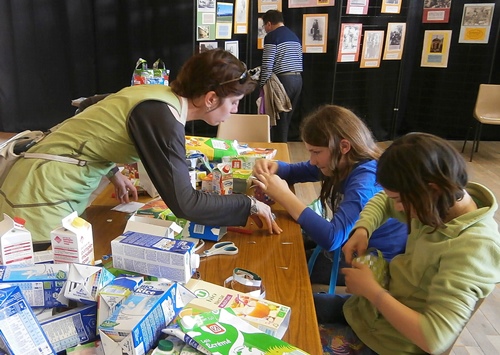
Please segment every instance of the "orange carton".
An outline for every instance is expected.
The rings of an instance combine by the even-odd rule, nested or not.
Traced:
[[[232,194],[233,190],[233,176],[231,168],[229,164],[218,164],[216,168],[212,172],[212,186],[214,194],[223,195],[228,195]]]

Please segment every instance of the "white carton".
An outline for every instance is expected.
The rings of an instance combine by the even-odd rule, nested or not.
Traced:
[[[140,287],[121,304],[117,308],[110,317],[99,326],[99,332],[103,348],[106,355],[126,354],[131,355],[142,355],[147,353],[156,343],[161,335],[161,331],[167,324],[171,322],[181,309],[195,296],[181,285],[176,283],[172,284],[152,281],[145,281]]]
[[[76,211],[62,219],[62,226],[51,231],[51,241],[54,258],[54,263],[77,263],[94,265],[94,252],[92,228],[88,222],[77,216],[77,212]]]
[[[132,215],[127,222],[126,226],[124,231],[132,231],[144,233],[159,236],[161,237],[174,238],[174,233],[179,233],[182,231],[182,227],[181,227],[172,221],[154,218],[143,217],[135,215]]]
[[[23,294],[18,286],[10,286],[12,287],[0,288],[0,312],[2,315],[0,318],[0,348],[10,354],[32,354],[41,355],[56,354],[49,342],[39,323],[28,304]]]
[[[67,281],[64,290],[64,295],[66,298],[85,303],[92,302],[97,302],[98,292],[116,277],[106,269],[102,267],[80,264],[70,264],[70,268]]]
[[[0,264],[4,265],[19,264],[33,264],[34,262],[33,247],[31,233],[24,227],[24,223],[17,223],[15,218],[14,220],[4,213],[4,219],[0,223]]]
[[[187,241],[161,237],[148,234],[131,231],[127,231],[123,235],[118,237],[111,241],[113,267],[142,274],[184,283],[190,279],[196,269],[199,265],[199,255],[194,253],[194,243]]]
[[[129,296],[144,282],[143,277],[123,276],[117,277],[102,289],[99,291],[98,304],[97,325],[100,325],[104,321],[109,318],[115,309]]]
[[[46,264],[0,266],[0,283],[19,286],[27,301],[31,307],[51,308],[66,305],[67,300],[62,299],[59,297],[68,275],[69,269],[69,264]]]

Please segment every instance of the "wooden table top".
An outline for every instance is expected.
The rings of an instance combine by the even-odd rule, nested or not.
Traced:
[[[232,275],[232,270],[237,267],[246,269],[254,272],[261,276],[266,292],[266,299],[291,307],[292,312],[288,329],[283,340],[308,352],[313,355],[322,354],[322,350],[309,277],[300,227],[281,206],[275,204],[272,208],[277,217],[277,222],[284,231],[279,235],[269,235],[267,230],[258,229],[253,222],[248,222],[246,227],[255,231],[251,235],[229,232],[221,239],[225,241],[233,241],[239,248],[239,253],[235,255],[217,255],[202,259],[198,270],[202,279],[222,286],[226,278]],[[110,242],[121,234],[130,215],[125,213],[110,210],[118,203],[111,196],[113,188],[110,183],[86,210],[82,216],[93,225],[95,255],[96,259],[111,253]],[[253,147],[268,147],[277,149],[276,160],[289,161],[288,149],[286,143],[262,143],[254,142],[248,144]],[[211,247],[214,243],[207,241],[203,250]],[[151,197],[140,197],[141,202],[150,201]]]

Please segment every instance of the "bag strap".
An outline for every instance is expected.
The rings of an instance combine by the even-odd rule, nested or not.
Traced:
[[[160,58],[156,60],[153,64],[153,69],[160,69],[165,70],[166,68],[165,69],[165,64]],[[160,66],[161,64],[161,68]]]
[[[139,69],[146,70],[148,68],[147,65],[147,61],[145,59],[141,58],[139,58],[136,64],[135,70]],[[138,67],[141,66],[141,68]]]
[[[87,165],[87,161],[69,157],[55,155],[42,153],[29,153],[25,152],[20,154],[24,158],[42,159],[47,160],[55,161],[72,164],[82,167],[83,167]]]

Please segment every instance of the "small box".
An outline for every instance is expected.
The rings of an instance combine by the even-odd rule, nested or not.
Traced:
[[[66,281],[69,271],[69,264],[35,264],[33,265],[20,265],[0,266],[0,282],[18,286],[21,290],[30,306],[34,308],[38,307],[43,308],[52,308],[67,305],[66,300],[58,298]]]
[[[178,226],[175,222],[172,221],[154,218],[144,217],[133,215],[128,220],[124,231],[133,231],[138,232],[169,238],[174,238],[174,235],[179,233],[182,231],[182,227]]]
[[[189,301],[195,297],[192,293],[178,283],[171,284],[151,281],[145,281],[137,290],[118,306],[109,319],[105,321],[98,327],[102,345],[106,355],[124,354],[131,355],[139,355],[146,354],[157,342],[161,334],[161,330],[168,324]]]
[[[201,239],[212,241],[219,241],[227,232],[227,226],[209,226],[198,224],[188,221],[187,221],[182,233],[183,237],[188,236],[192,238],[196,238]]]
[[[111,241],[111,245],[113,260],[113,267],[131,271],[141,274],[148,275],[184,283],[190,279],[196,269],[199,265],[199,255],[194,253],[194,243],[189,241],[160,237],[148,234],[131,231],[129,231]]]
[[[70,264],[70,268],[67,281],[64,290],[64,296],[67,298],[84,303],[97,302],[98,292],[115,278],[113,274],[109,272],[106,268],[96,266],[80,264]]]
[[[0,264],[4,265],[21,264],[34,264],[34,257],[32,239],[31,233],[24,227],[24,220],[10,218],[7,214],[3,213],[4,219],[0,223]]]
[[[77,263],[94,265],[94,252],[92,228],[88,222],[78,216],[76,211],[62,219],[62,226],[51,231],[51,241],[54,258],[54,263]]]
[[[142,284],[144,280],[143,277],[121,276],[111,281],[108,285],[101,289],[98,295],[98,302],[97,325],[99,325],[104,321],[109,318],[115,309]]]
[[[216,168],[212,172],[212,185],[213,193],[220,195],[228,195],[232,194],[233,190],[233,176],[231,168],[229,164],[218,164]]]
[[[196,313],[229,307],[238,316],[260,330],[264,332],[280,339],[284,336],[289,324],[291,312],[291,308],[264,299],[253,297],[237,291],[201,280],[191,279],[185,286],[197,296],[186,307],[186,311],[181,313],[189,312]]]
[[[85,305],[56,314],[44,320],[40,321],[41,326],[54,350],[58,353],[70,347],[96,339],[97,332],[95,318],[96,320],[97,307],[95,303],[91,305]]]
[[[6,352],[10,354],[34,354],[41,355],[56,354],[40,324],[34,314],[23,294],[18,286],[10,286],[12,287],[0,288],[0,312],[2,316],[0,320],[0,347]]]

